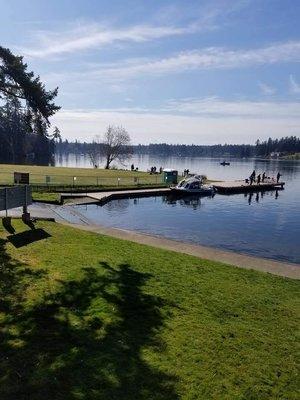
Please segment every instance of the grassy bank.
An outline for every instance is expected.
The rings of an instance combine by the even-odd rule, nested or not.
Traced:
[[[53,203],[59,204],[59,193],[54,192],[50,192],[46,191],[45,192],[41,191],[35,191],[33,192],[32,193],[32,199],[35,201],[39,201]]]
[[[300,153],[296,153],[288,155],[281,157],[280,158],[280,159],[287,160],[300,160]]]
[[[88,168],[75,168],[55,167],[41,166],[19,165],[0,164],[0,184],[13,184],[13,174],[15,171],[20,172],[30,172],[30,183],[34,185],[47,185],[47,176],[51,180],[48,180],[49,186],[55,186],[59,185],[66,186],[100,186],[104,187],[133,185],[142,184],[157,184],[162,182],[162,175],[151,175],[146,172],[133,172],[125,170],[111,170]]]
[[[48,400],[61,399],[157,399],[161,400],[194,399],[297,399],[297,378],[295,343],[299,323],[297,303],[298,282],[252,271],[243,270],[216,263],[69,228],[53,223],[39,223],[36,231],[24,232],[24,225],[19,221],[13,221],[18,234],[6,242],[7,234],[0,227],[0,371],[0,396],[1,400],[14,399]]]

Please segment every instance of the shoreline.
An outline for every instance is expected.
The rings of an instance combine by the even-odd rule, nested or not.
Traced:
[[[106,235],[121,239],[130,241],[176,252],[191,255],[200,258],[219,262],[246,269],[252,269],[294,279],[300,279],[300,264],[290,262],[286,262],[260,257],[245,254],[230,250],[224,250],[203,245],[190,243],[148,234],[119,228],[107,227],[103,225],[96,225],[90,220],[81,214],[74,211],[72,215],[73,222],[62,211],[67,209],[73,205],[59,206],[49,206],[45,203],[34,208],[28,207],[32,217],[38,220],[51,220],[61,224],[83,230]],[[10,211],[11,218],[20,218],[22,213],[22,209],[18,208]],[[5,216],[4,212],[0,212],[0,218]]]
[[[71,223],[63,221],[59,221],[61,224],[82,230],[114,237],[123,240],[125,240],[140,244],[194,256],[200,258],[214,261],[245,269],[256,270],[262,272],[269,273],[283,277],[294,279],[300,279],[300,265],[286,262],[282,262],[270,259],[252,256],[232,251],[219,249],[201,245],[188,243],[158,236],[154,236],[133,231],[117,228],[107,227],[99,225],[84,225]]]

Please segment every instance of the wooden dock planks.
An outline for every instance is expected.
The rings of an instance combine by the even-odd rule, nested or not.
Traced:
[[[97,200],[101,203],[105,203],[108,201],[115,199],[127,198],[138,197],[145,197],[158,195],[162,195],[170,193],[170,189],[168,188],[155,188],[153,189],[139,189],[125,190],[106,192],[87,193],[87,197]]]

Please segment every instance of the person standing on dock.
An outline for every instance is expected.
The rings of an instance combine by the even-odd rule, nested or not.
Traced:
[[[252,184],[255,180],[255,169],[250,176],[249,178],[250,182],[250,185],[252,185]]]
[[[279,181],[281,176],[282,176],[278,171],[277,178],[277,184]]]
[[[266,177],[266,173],[264,172],[263,171],[262,178],[262,183],[264,183]]]
[[[260,184],[261,180],[261,175],[259,175],[261,174],[257,175],[257,184]]]

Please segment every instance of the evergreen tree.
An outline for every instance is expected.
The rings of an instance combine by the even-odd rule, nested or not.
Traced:
[[[0,146],[0,162],[22,163],[27,161],[29,154],[34,153],[33,158],[36,160],[43,160],[43,164],[47,164],[52,157],[54,150],[54,142],[48,135],[47,130],[50,125],[49,118],[61,108],[55,104],[54,100],[57,95],[58,88],[51,91],[47,91],[44,85],[40,80],[39,76],[35,77],[33,72],[27,70],[27,65],[23,61],[23,57],[12,54],[10,50],[0,46],[0,137],[1,141]]]

